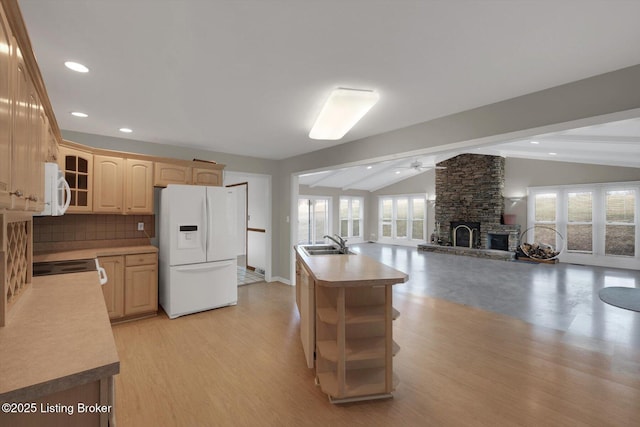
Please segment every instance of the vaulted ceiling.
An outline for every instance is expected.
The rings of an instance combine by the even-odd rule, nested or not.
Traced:
[[[281,159],[340,144],[640,63],[640,24],[640,2],[612,0],[608,1],[534,0],[515,1],[305,0],[126,0],[18,0],[61,129],[272,159]],[[631,158],[637,155],[640,132],[637,120],[627,123],[540,137],[535,147],[527,139],[479,149],[486,154],[548,158],[553,151],[556,159],[638,166]],[[313,141],[306,135],[327,95],[336,87],[372,88],[380,93],[380,102],[340,141]],[[391,176],[385,182],[425,170],[409,168],[415,160],[429,166],[457,153],[443,153],[437,156],[400,159],[375,165]],[[383,184],[373,178],[380,176],[365,168],[360,176],[349,178],[347,187],[372,189]],[[89,73],[77,74],[62,66],[69,59],[88,65]],[[326,185],[337,179],[329,173],[313,177]],[[88,118],[72,117],[71,111],[87,112]],[[132,134],[119,133],[121,126],[133,129]]]

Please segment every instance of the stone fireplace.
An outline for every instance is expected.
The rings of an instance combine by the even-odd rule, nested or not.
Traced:
[[[508,251],[516,251],[520,230],[520,225],[507,225],[503,224],[504,206],[503,191],[504,187],[505,161],[504,157],[473,154],[463,154],[439,163],[444,169],[437,169],[435,187],[436,191],[435,216],[439,238],[443,245],[482,249],[493,249]]]

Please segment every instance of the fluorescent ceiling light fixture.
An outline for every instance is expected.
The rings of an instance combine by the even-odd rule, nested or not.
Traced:
[[[89,116],[85,113],[79,112],[71,112],[71,116],[72,115],[76,117],[85,118]]]
[[[132,129],[128,128],[123,128],[125,127],[121,128],[120,127],[119,131],[125,133],[132,133]]]
[[[76,62],[70,61],[68,61],[64,63],[66,67],[74,71],[82,73],[86,73],[90,70],[87,67],[82,64]]]
[[[342,138],[377,102],[379,98],[379,94],[373,91],[354,89],[338,88],[333,91],[327,100],[309,134],[310,139],[323,140],[337,140]]]

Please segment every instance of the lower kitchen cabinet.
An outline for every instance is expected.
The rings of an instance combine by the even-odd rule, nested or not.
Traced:
[[[106,270],[108,281],[103,287],[103,292],[109,316],[112,322],[150,315],[157,313],[158,305],[158,265],[156,253],[141,253],[137,254],[99,257],[100,264]]]
[[[398,352],[400,348],[392,339],[392,322],[400,313],[391,306],[392,294],[391,285],[364,287],[328,287],[316,286],[316,373],[321,389],[330,396],[330,400],[335,403],[390,397],[398,383],[398,378],[394,375],[392,359]]]
[[[107,276],[108,280],[102,287],[104,297],[110,319],[118,319],[124,316],[124,300],[123,296],[124,286],[124,256],[110,256],[108,257],[99,257],[100,266],[104,268]]]
[[[154,252],[149,254],[126,255],[125,285],[124,312],[126,316],[137,314],[142,314],[152,312],[157,312],[158,300],[158,279],[157,256]]]

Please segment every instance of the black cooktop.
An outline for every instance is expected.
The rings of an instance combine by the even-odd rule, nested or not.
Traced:
[[[79,260],[55,261],[41,262],[33,263],[33,276],[41,276],[59,274],[64,274],[91,271],[97,271],[95,259],[81,259]]]

